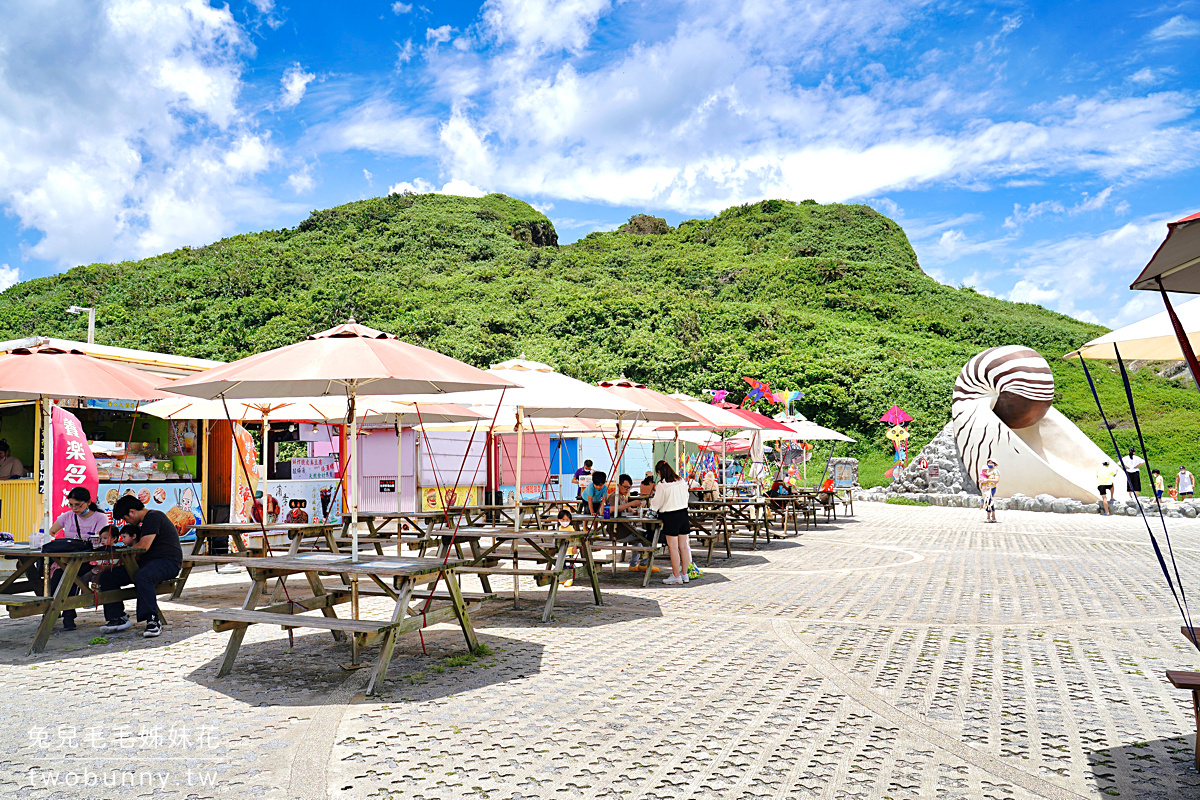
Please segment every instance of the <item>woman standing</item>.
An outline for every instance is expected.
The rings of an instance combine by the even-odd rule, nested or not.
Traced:
[[[689,539],[690,527],[688,514],[689,494],[687,484],[666,461],[659,461],[654,467],[659,479],[649,504],[662,522],[663,534],[666,540],[670,557],[672,575],[662,580],[664,584],[672,585],[687,583],[692,567]],[[700,576],[697,569],[694,574]]]
[[[88,489],[81,487],[74,487],[67,495],[67,504],[70,510],[60,515],[51,526],[50,535],[55,538],[75,538],[91,543],[98,540],[100,530],[109,525],[106,514],[102,513],[93,501]],[[76,629],[76,611],[72,609],[62,612],[64,630],[71,631]],[[50,576],[50,590],[53,595],[63,574],[62,570],[55,567]],[[79,594],[79,586],[73,586],[70,591],[70,595]]]

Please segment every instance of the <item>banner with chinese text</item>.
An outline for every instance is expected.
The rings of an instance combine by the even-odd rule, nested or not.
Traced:
[[[54,516],[68,508],[66,496],[71,489],[80,486],[88,489],[94,501],[98,499],[99,487],[97,466],[79,420],[74,415],[55,405],[51,413],[52,441],[52,459],[53,471],[51,483],[51,506]]]

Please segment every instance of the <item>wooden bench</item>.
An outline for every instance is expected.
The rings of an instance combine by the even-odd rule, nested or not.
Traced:
[[[1193,711],[1196,723],[1196,730],[1197,736],[1194,763],[1196,769],[1200,770],[1200,672],[1167,670],[1166,675],[1167,679],[1174,687],[1192,691]],[[1184,628],[1185,634],[1188,629]]]

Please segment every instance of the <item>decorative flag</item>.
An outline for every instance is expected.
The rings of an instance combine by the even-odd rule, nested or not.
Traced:
[[[74,415],[55,405],[51,411],[53,474],[51,484],[52,507],[55,515],[67,507],[67,493],[78,486],[88,489],[94,502],[99,495],[97,466],[79,420]]]
[[[232,456],[233,461],[231,522],[244,523],[252,521],[255,504],[255,495],[258,485],[262,468],[258,461],[258,451],[248,431],[241,424],[233,423],[234,445]]]

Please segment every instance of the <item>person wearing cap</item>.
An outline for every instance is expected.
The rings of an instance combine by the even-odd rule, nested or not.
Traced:
[[[1101,466],[1096,470],[1097,486],[1103,515],[1110,515],[1109,500],[1113,499],[1114,487],[1114,479],[1117,473],[1117,467],[1108,460],[1104,460]]]
[[[984,469],[980,471],[979,487],[983,496],[983,507],[985,511],[985,522],[992,523],[997,522],[995,515],[995,495],[998,487],[999,473],[995,459],[988,458]]]

